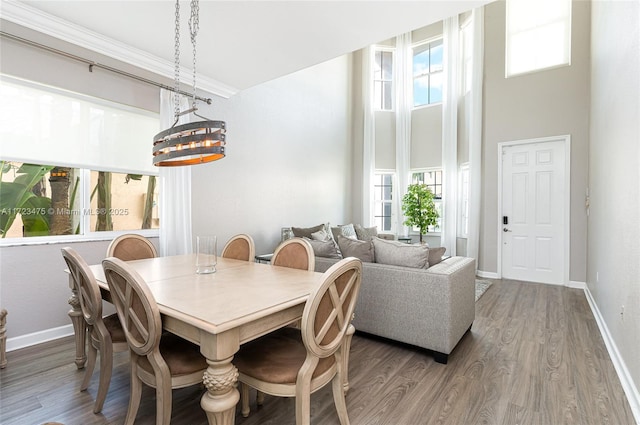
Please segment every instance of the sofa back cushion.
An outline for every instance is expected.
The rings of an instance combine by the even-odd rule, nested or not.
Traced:
[[[364,241],[356,240],[339,235],[337,237],[338,245],[342,254],[343,258],[351,257],[355,257],[364,262],[374,262],[374,249],[371,241]]]
[[[295,227],[291,227],[292,233],[293,233],[295,237],[305,237],[309,239],[313,239],[312,238],[311,234],[317,232],[326,228],[325,224],[320,224],[318,225],[313,227],[305,228]]]
[[[446,249],[445,247],[435,247],[433,248],[429,248],[429,267],[431,267],[441,262]]]
[[[341,259],[342,257],[333,239],[324,240],[320,240],[306,239],[311,245],[313,249],[315,256],[328,258]]]
[[[375,253],[375,260],[377,263],[416,268],[420,268],[425,269],[429,267],[429,250],[428,245],[416,244],[407,244],[395,241],[386,240],[375,237],[372,240]]]

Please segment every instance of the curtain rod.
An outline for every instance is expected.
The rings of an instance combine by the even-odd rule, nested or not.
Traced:
[[[193,98],[193,94],[185,92],[155,81],[106,65],[77,56],[70,53],[47,46],[18,36],[2,31],[0,31],[0,36],[51,52],[89,65],[89,72],[93,72],[93,67],[97,67],[126,77],[152,85],[181,94],[190,98]],[[212,104],[212,99],[196,96],[196,99],[204,102],[208,104]]]

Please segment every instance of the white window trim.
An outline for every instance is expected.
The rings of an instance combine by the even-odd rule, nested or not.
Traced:
[[[417,47],[434,42],[439,40],[443,40],[443,35],[438,35],[420,41],[412,44],[411,47],[411,54],[413,59],[413,50]],[[442,105],[442,101],[436,102],[417,106],[412,106],[412,111],[434,106]],[[411,69],[411,75],[409,76],[412,82],[412,88],[413,86],[414,77],[413,72]],[[444,63],[442,72],[444,73]],[[424,74],[429,75],[430,73]]]
[[[372,200],[374,214],[373,215],[375,221],[375,208],[378,203],[391,203],[391,226],[390,230],[378,229],[378,232],[383,233],[391,233],[396,234],[396,221],[397,213],[395,204],[393,197],[394,192],[394,188],[397,188],[397,176],[395,170],[389,169],[374,169],[374,175],[379,175],[383,174],[392,176],[392,199],[388,201],[379,201],[375,200],[375,196]]]
[[[391,80],[376,79],[372,77],[372,82],[374,91],[372,94],[372,101],[374,100],[375,88],[375,81],[391,81],[391,109],[382,109],[376,104],[374,104],[374,112],[394,112],[396,107],[395,102],[395,89],[396,91],[395,75],[392,75]],[[373,48],[374,54],[374,58],[372,62],[372,75],[375,75],[375,70],[376,66],[375,61],[375,53],[379,51],[392,53],[392,59],[394,66],[392,66],[392,74],[395,70],[395,55],[396,49],[393,47],[382,45],[374,45]]]

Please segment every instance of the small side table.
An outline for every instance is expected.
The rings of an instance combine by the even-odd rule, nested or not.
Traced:
[[[412,242],[412,241],[411,237],[398,237],[398,241],[403,242],[407,244],[411,244]]]
[[[273,256],[273,253],[269,253],[271,254],[267,254],[257,255],[255,257],[255,261],[259,263],[262,263],[269,264]]]

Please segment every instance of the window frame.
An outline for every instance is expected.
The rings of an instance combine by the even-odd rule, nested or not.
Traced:
[[[411,77],[412,87],[412,110],[420,109],[442,104],[442,100],[435,102],[431,102],[430,99],[431,75],[436,74],[440,74],[444,76],[444,55],[443,57],[442,70],[435,72],[430,71],[423,73],[416,77],[413,72],[413,61],[415,49],[428,44],[429,46],[429,50],[431,50],[431,45],[435,42],[440,41],[443,47],[443,35],[439,35],[437,36],[421,40],[411,45],[411,74],[407,77]],[[415,79],[425,77],[423,76],[428,76],[429,83],[427,87],[427,95],[429,99],[428,103],[419,105],[415,105],[415,101],[416,97],[415,92]]]
[[[521,71],[512,71],[510,68],[511,45],[513,36],[532,31],[552,24],[552,22],[560,22],[560,19],[552,20],[549,19],[542,24],[537,24],[531,27],[517,31],[510,29],[510,7],[518,3],[511,0],[506,0],[505,5],[505,50],[504,54],[505,60],[505,78],[510,78],[563,67],[571,66],[572,54],[572,5],[572,0],[562,0],[568,2],[568,14],[562,22],[568,25],[566,29],[568,40],[565,45],[566,49],[565,53],[566,61],[561,63],[557,63],[552,65],[542,66],[537,65],[533,68],[531,68]],[[539,6],[539,10],[544,10],[544,6]]]
[[[80,215],[80,234],[17,237],[9,238],[0,238],[0,247],[11,246],[38,245],[64,243],[87,241],[100,241],[111,240],[123,234],[132,233],[147,237],[159,237],[159,228],[149,229],[116,230],[104,231],[99,231],[91,230],[90,222],[91,218],[91,214],[83,214],[82,211],[92,210],[90,197],[91,193],[91,171],[100,171],[127,174],[121,170],[98,170],[74,166],[68,166],[77,170],[80,177],[78,191],[78,200]],[[8,158],[3,157],[2,161],[25,163],[35,163],[28,160]],[[137,171],[130,171],[129,174],[141,174],[144,176],[152,176],[159,177],[159,174],[150,174]],[[68,167],[66,164],[37,164],[41,165],[59,167]]]
[[[395,69],[394,65],[395,61],[395,47],[384,46],[380,45],[375,45],[373,49],[374,53],[374,57],[372,63],[372,89],[373,89],[371,98],[374,105],[374,111],[391,112],[395,111],[395,93],[396,87],[394,71]],[[375,77],[377,68],[378,69],[375,58],[378,52],[390,53],[392,62],[391,71],[391,77],[389,80],[382,78],[383,75],[382,66],[380,68],[380,73],[381,77],[379,80]],[[377,82],[381,83],[381,87],[384,87],[384,83],[391,83],[391,89],[389,94],[391,106],[389,109],[384,109],[384,90],[381,88],[381,97],[379,103],[376,97],[376,84]]]
[[[393,189],[397,184],[395,170],[374,170],[374,178],[372,187],[374,191],[374,195],[372,199],[373,215],[374,225],[378,226],[378,219],[382,220],[381,223],[384,223],[384,218],[388,217],[390,221],[390,229],[384,229],[382,224],[378,230],[379,233],[385,233],[389,232],[395,234],[396,231],[395,226],[395,216],[396,216],[393,196],[394,192]],[[382,184],[380,185],[377,184],[377,177],[387,175],[391,176],[391,197],[387,200],[377,200],[375,194],[376,188],[387,186]],[[382,204],[390,204],[391,216],[381,215],[376,215],[377,210],[384,211]]]

